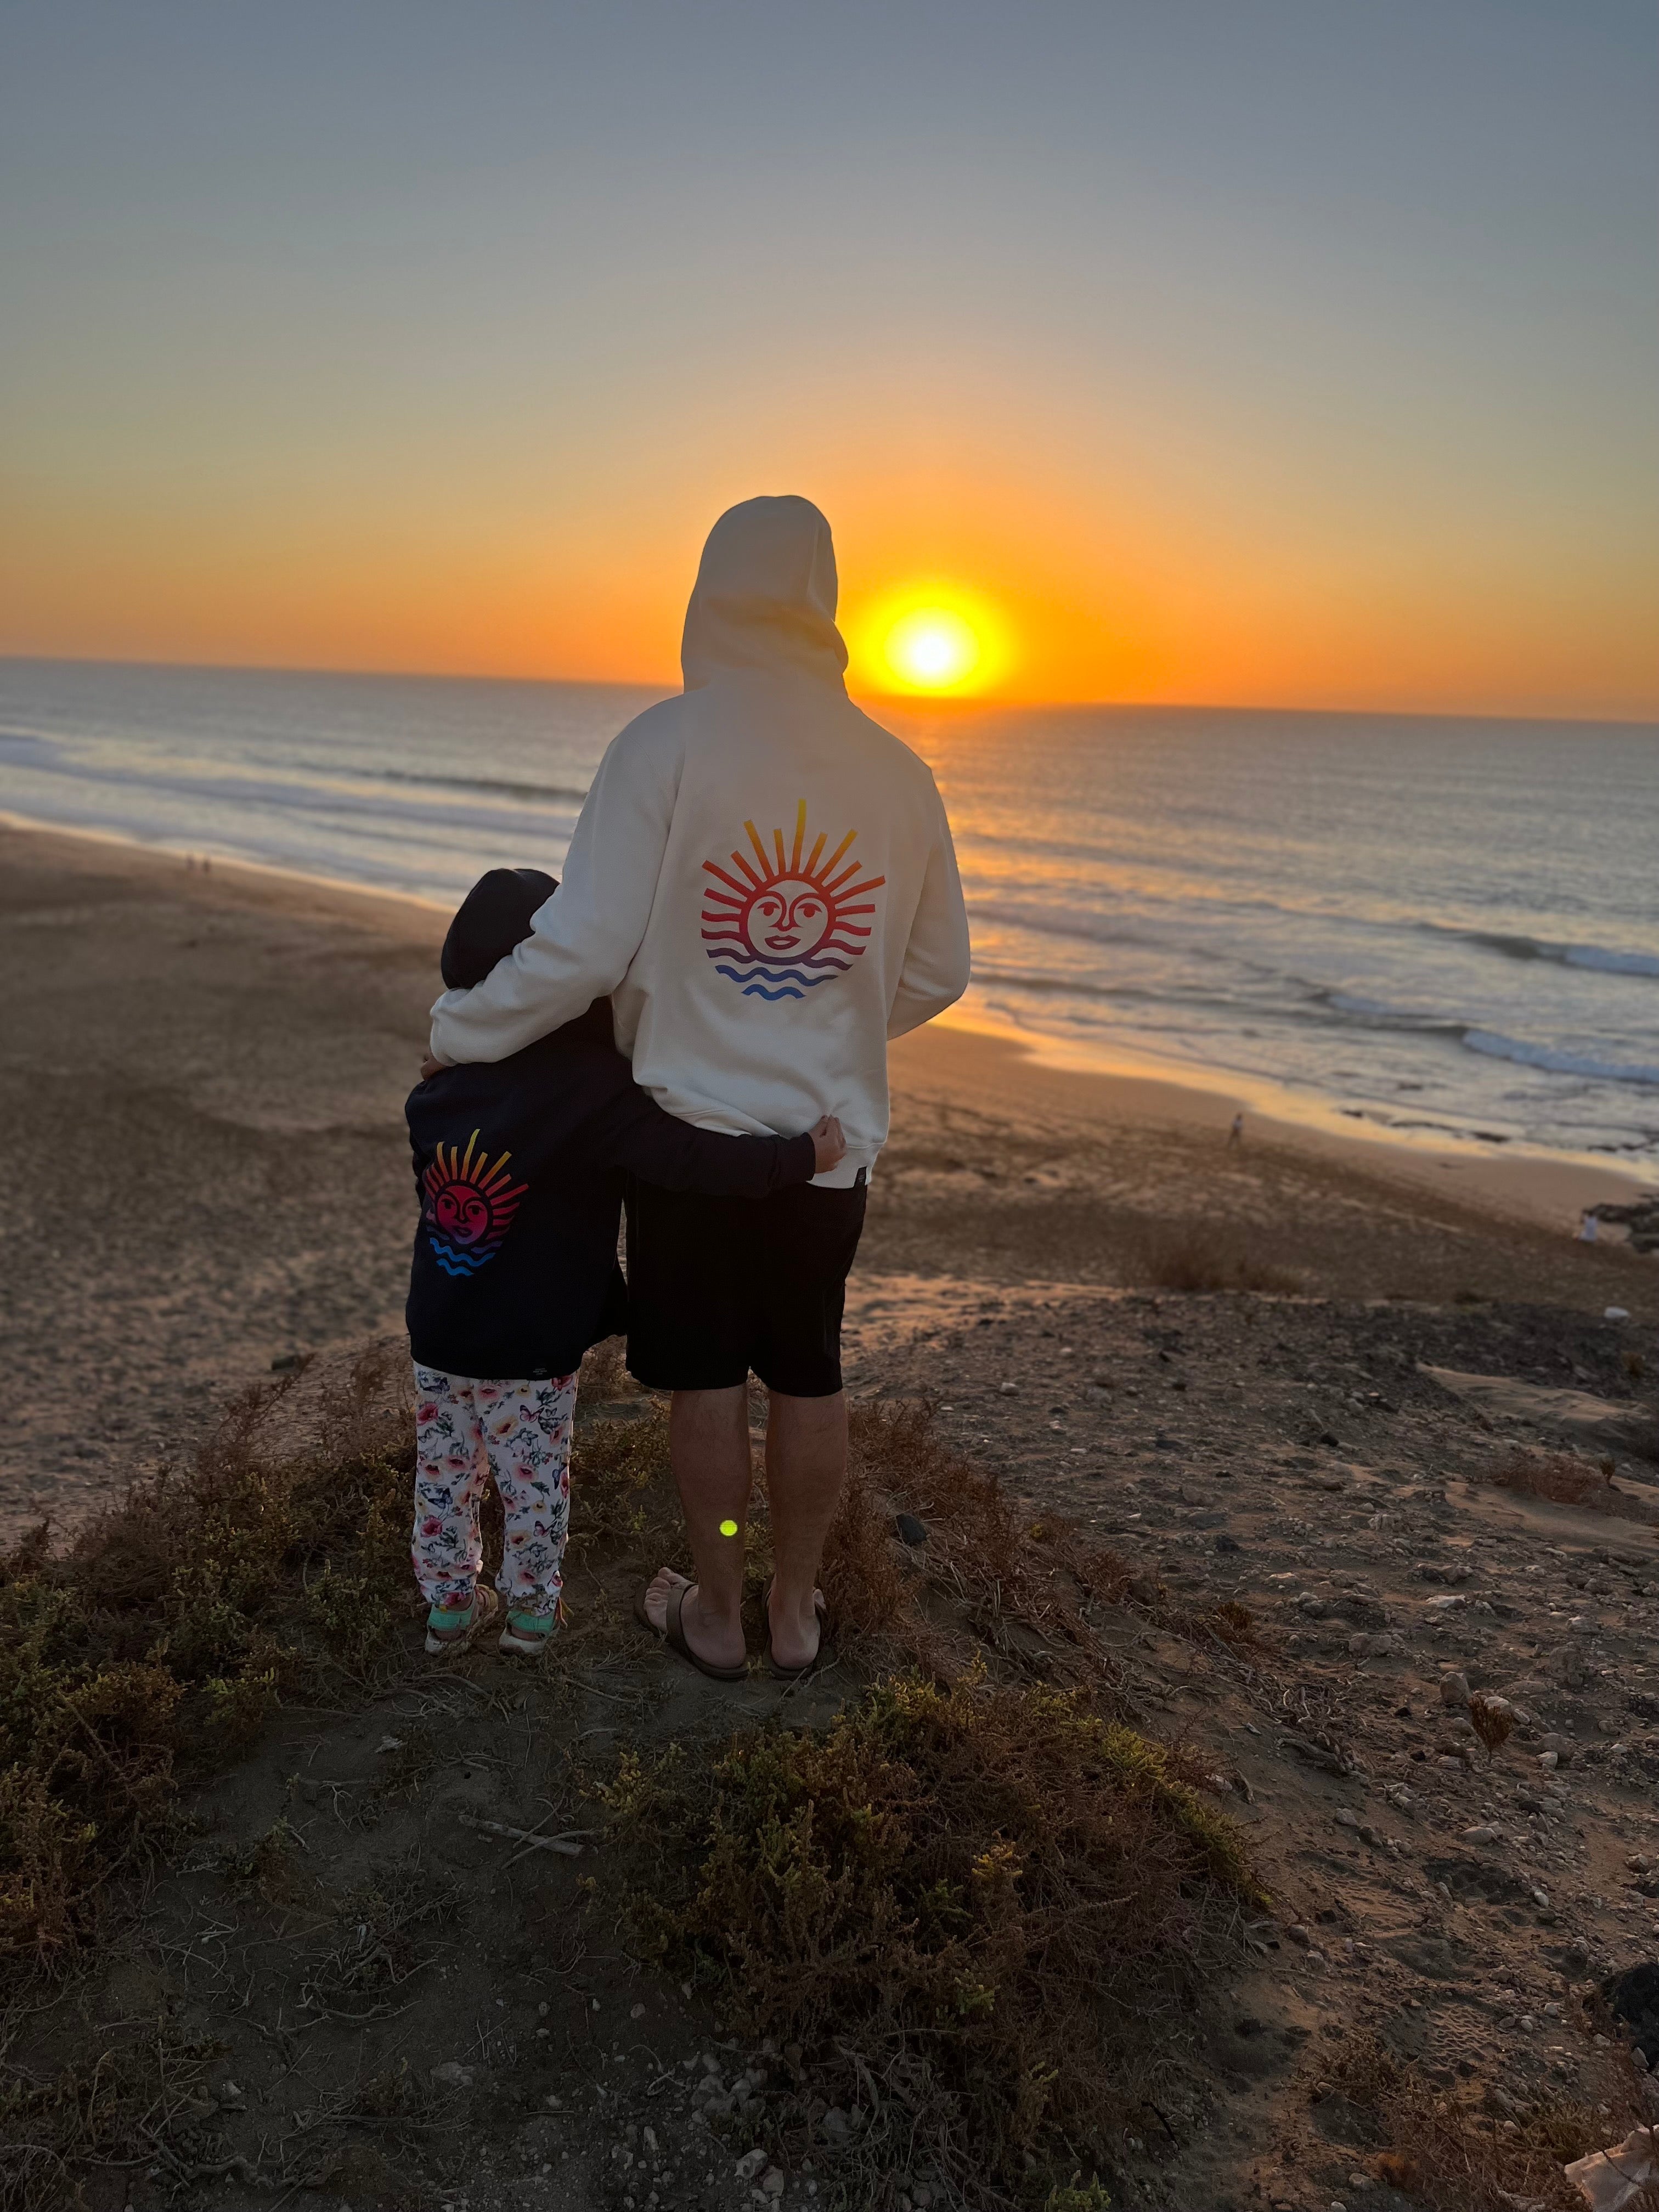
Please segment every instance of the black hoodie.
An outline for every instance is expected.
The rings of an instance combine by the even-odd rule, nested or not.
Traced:
[[[538,1378],[574,1372],[588,1346],[626,1328],[626,1288],[615,1259],[624,1177],[631,1170],[665,1188],[757,1199],[811,1177],[815,1162],[811,1136],[759,1138],[703,1131],[667,1113],[638,1086],[613,1042],[610,1002],[598,1000],[583,1015],[502,1061],[448,1067],[413,1090],[405,1105],[421,1204],[406,1314],[414,1358],[422,1365],[478,1378]],[[491,870],[458,911],[443,950],[443,980],[451,989],[469,988],[528,933],[531,917],[558,886],[538,871]]]

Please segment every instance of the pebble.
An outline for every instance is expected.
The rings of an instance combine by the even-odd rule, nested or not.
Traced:
[[[1461,1832],[1461,1840],[1470,1844],[1488,1844],[1503,1840],[1503,1831],[1495,1825],[1484,1824],[1469,1827]]]
[[[769,2165],[765,2149],[757,2148],[745,2154],[736,2161],[733,2170],[737,2179],[742,2182],[751,2181]]]
[[[1547,1751],[1539,1754],[1538,1762],[1540,1768],[1547,1771],[1553,1771],[1559,1766],[1559,1753],[1553,1751]]]
[[[1472,1693],[1467,1674],[1461,1671],[1450,1671],[1442,1676],[1439,1686],[1439,1694],[1442,1704],[1447,1707],[1463,1708],[1468,1706]]]

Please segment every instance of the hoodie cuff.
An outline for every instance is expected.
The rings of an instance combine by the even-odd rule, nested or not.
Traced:
[[[780,1187],[787,1187],[811,1181],[815,1172],[816,1153],[813,1139],[809,1133],[803,1133],[793,1139],[785,1140]]]

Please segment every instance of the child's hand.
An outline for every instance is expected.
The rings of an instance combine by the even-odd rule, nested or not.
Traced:
[[[838,1118],[825,1115],[809,1132],[814,1145],[815,1174],[821,1174],[839,1164],[846,1154],[847,1146]]]

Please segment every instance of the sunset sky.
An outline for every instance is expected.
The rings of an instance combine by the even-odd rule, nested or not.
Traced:
[[[756,492],[804,492],[835,525],[857,685],[890,685],[884,640],[907,610],[954,610],[985,648],[971,682],[1000,696],[1641,714],[1659,712],[1659,31],[1652,0],[762,0],[238,4],[14,0],[1,17],[0,652],[675,681],[679,623],[702,534],[725,505]]]

